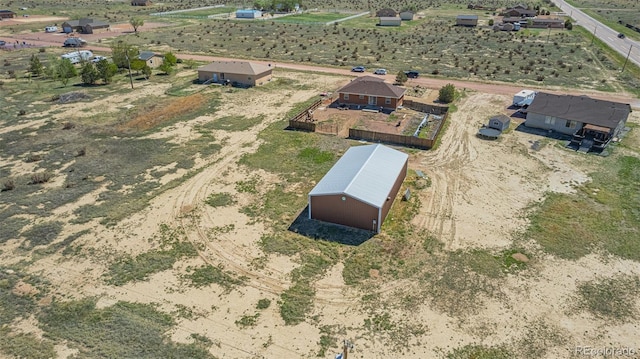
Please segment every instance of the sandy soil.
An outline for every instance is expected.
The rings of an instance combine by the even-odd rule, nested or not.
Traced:
[[[291,283],[288,274],[298,265],[292,257],[268,256],[261,267],[255,267],[255,259],[264,256],[257,244],[265,228],[239,211],[254,199],[235,189],[235,182],[257,175],[262,181],[261,192],[282,181],[277,176],[261,171],[251,171],[236,164],[243,154],[256,151],[259,145],[258,134],[270,124],[278,120],[287,107],[317,94],[320,88],[337,87],[338,77],[315,74],[281,73],[309,85],[308,90],[261,93],[260,98],[251,97],[249,92],[223,93],[226,113],[202,117],[172,126],[151,136],[173,138],[178,144],[196,136],[194,125],[213,121],[229,113],[241,113],[248,118],[264,115],[264,120],[244,132],[215,132],[226,143],[213,158],[203,158],[195,163],[201,171],[181,185],[159,196],[143,211],[108,229],[95,223],[68,226],[60,238],[85,228],[92,228],[92,235],[81,238],[99,251],[121,251],[134,255],[151,249],[150,239],[162,223],[171,223],[185,230],[187,237],[200,250],[197,258],[181,262],[173,270],[155,274],[147,281],[111,288],[100,279],[106,264],[95,262],[88,257],[63,261],[55,256],[38,260],[31,267],[32,272],[43,274],[59,292],[74,297],[93,295],[100,297],[99,306],[111,305],[119,300],[159,303],[161,309],[170,312],[182,304],[196,313],[192,319],[181,319],[170,337],[175,341],[190,342],[190,333],[199,333],[213,340],[212,353],[220,358],[292,358],[315,357],[321,325],[342,325],[348,328],[359,328],[367,317],[357,303],[362,294],[343,283],[341,263],[334,266],[315,285],[317,293],[313,315],[318,315],[317,323],[285,326],[277,310],[278,297]],[[492,115],[504,112],[511,98],[507,95],[468,91],[468,95],[458,106],[438,150],[413,152],[409,168],[423,171],[432,181],[431,187],[419,193],[422,206],[413,223],[435,234],[449,250],[472,248],[500,249],[510,244],[514,233],[524,228],[526,207],[542,199],[546,191],[571,192],[574,185],[589,181],[588,171],[579,155],[549,144],[533,151],[531,143],[540,137],[515,130],[519,120],[497,141],[484,141],[475,136],[478,129]],[[527,334],[521,323],[539,319],[559,327],[571,339],[567,347],[583,343],[612,345],[607,336],[615,337],[615,343],[634,343],[639,333],[637,325],[611,325],[586,317],[571,316],[558,304],[575,290],[577,281],[615,273],[640,274],[638,263],[590,256],[574,262],[543,258],[534,264],[542,273],[540,277],[510,276],[502,288],[506,301],[488,300],[480,311],[464,321],[453,318],[423,303],[408,313],[396,308],[388,308],[395,319],[425,324],[426,333],[410,340],[411,345],[401,356],[390,349],[380,337],[347,332],[346,336],[355,340],[356,348],[350,358],[433,358],[438,348],[450,348],[479,341],[487,345],[502,343],[507,338],[517,338]],[[228,293],[216,285],[192,289],[180,282],[179,275],[188,266],[199,266],[205,262],[247,277],[247,284]],[[264,297],[274,303],[261,314],[256,327],[241,329],[233,323],[243,315],[255,313],[255,304]],[[238,203],[221,209],[204,206],[204,201],[212,192],[229,192],[237,198]],[[63,110],[52,116],[61,120],[81,107],[90,115],[104,110],[104,100],[89,106],[85,103],[60,106]],[[410,281],[381,282],[381,296],[388,297],[412,290],[415,284]],[[107,184],[85,196],[80,203],[58,209],[55,215],[64,220],[77,205],[92,203]],[[161,93],[165,88],[150,86],[136,92],[143,96]],[[61,344],[57,349],[63,358],[74,352]],[[232,231],[212,233],[213,229],[233,224]],[[547,353],[546,358],[567,357],[564,351]],[[110,104],[125,105],[127,98],[109,99]],[[0,259],[14,264],[18,259],[0,253]],[[32,324],[26,321],[23,330],[31,330]],[[596,328],[585,333],[586,325]],[[633,121],[640,122],[635,112]]]

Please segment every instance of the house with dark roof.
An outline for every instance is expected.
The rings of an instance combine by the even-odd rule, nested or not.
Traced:
[[[263,84],[271,80],[273,69],[271,65],[266,65],[257,63],[242,61],[215,61],[198,68],[198,80],[202,83],[228,83],[240,86],[255,86]]]
[[[476,15],[458,15],[456,18],[456,26],[477,26],[478,22],[478,16]]]
[[[338,104],[343,105],[352,105],[365,107],[369,106],[379,108],[394,110],[402,105],[406,89],[385,82],[381,78],[370,76],[363,76],[355,79],[337,91],[338,93]]]
[[[564,21],[560,19],[543,19],[535,18],[527,21],[527,25],[525,25],[529,28],[560,28],[560,29],[564,28]]]
[[[611,139],[618,136],[624,127],[631,111],[630,104],[594,99],[586,96],[560,95],[538,92],[532,102],[527,109],[526,119],[524,125],[528,127],[558,132],[564,134],[573,136],[573,141],[577,141],[580,147],[587,146],[591,149],[603,149]]]
[[[92,34],[97,32],[108,31],[110,30],[110,25],[105,22],[88,18],[83,18],[78,20],[70,20],[62,23],[62,28],[64,33],[70,33],[75,32],[87,34]]]
[[[406,176],[408,163],[408,155],[380,144],[351,147],[316,185],[308,195],[309,218],[366,230],[378,233],[395,199]]]
[[[145,63],[151,68],[156,68],[160,66],[163,62],[164,58],[163,56],[150,51],[141,51],[138,56],[138,60],[139,59],[146,62]]]
[[[0,19],[8,19],[17,17],[17,14],[14,12],[10,10],[0,10]]]
[[[534,17],[538,14],[535,10],[531,10],[518,8],[511,8],[503,11],[501,15],[507,17],[522,17],[520,18]]]
[[[398,14],[396,10],[389,8],[383,8],[385,9],[378,10],[376,13],[376,17],[396,17]]]

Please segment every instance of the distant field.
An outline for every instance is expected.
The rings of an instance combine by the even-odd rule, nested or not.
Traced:
[[[306,13],[304,14],[287,16],[276,19],[274,21],[286,23],[326,23],[331,21],[335,21],[352,15],[351,14],[335,13],[325,13],[319,12],[317,13]]]
[[[525,30],[518,32],[493,32],[488,27],[464,28],[454,26],[455,16],[435,15],[405,23],[399,28],[379,27],[375,18],[362,17],[333,25],[283,23],[274,21],[208,21],[202,24],[186,25],[178,35],[172,29],[159,29],[138,35],[127,35],[118,38],[140,46],[147,46],[151,43],[164,47],[168,45],[177,52],[191,52],[245,58],[268,59],[349,67],[361,65],[371,68],[387,68],[391,73],[412,68],[424,74],[464,79],[515,82],[534,85],[571,86],[610,91],[614,90],[613,70],[620,70],[611,60],[589,45],[589,40],[578,31],[554,30]]]
[[[198,9],[181,13],[182,15],[193,16],[204,16],[215,15],[219,14],[232,13],[236,11],[236,7],[217,7],[219,8],[199,9]]]

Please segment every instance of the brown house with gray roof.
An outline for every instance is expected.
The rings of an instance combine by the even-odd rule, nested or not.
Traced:
[[[228,83],[240,86],[254,86],[261,85],[271,80],[273,68],[269,65],[262,64],[243,61],[215,61],[211,63],[198,68],[198,80],[202,83]]]
[[[534,17],[538,14],[535,10],[531,10],[519,8],[510,8],[512,9],[507,9],[500,15],[507,17]]]
[[[0,10],[0,19],[4,19],[6,18],[11,19],[9,18],[14,18],[18,15],[16,13],[10,10]]]
[[[383,79],[371,76],[363,76],[355,79],[345,86],[338,90],[338,103],[341,105],[352,105],[365,107],[368,106],[394,110],[402,105],[406,89],[384,82]]]
[[[88,18],[84,18],[77,20],[71,20],[67,21],[62,24],[62,28],[64,33],[70,33],[75,32],[87,34],[92,34],[97,32],[108,31],[110,30],[110,25],[105,22]]]

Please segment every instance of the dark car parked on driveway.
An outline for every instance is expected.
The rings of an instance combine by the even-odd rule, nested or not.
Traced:
[[[419,76],[419,72],[411,70],[412,71],[405,71],[405,76],[406,74],[407,78],[418,78]]]
[[[365,72],[365,70],[366,70],[364,66],[355,66],[357,67],[353,67],[351,71],[354,72]]]

